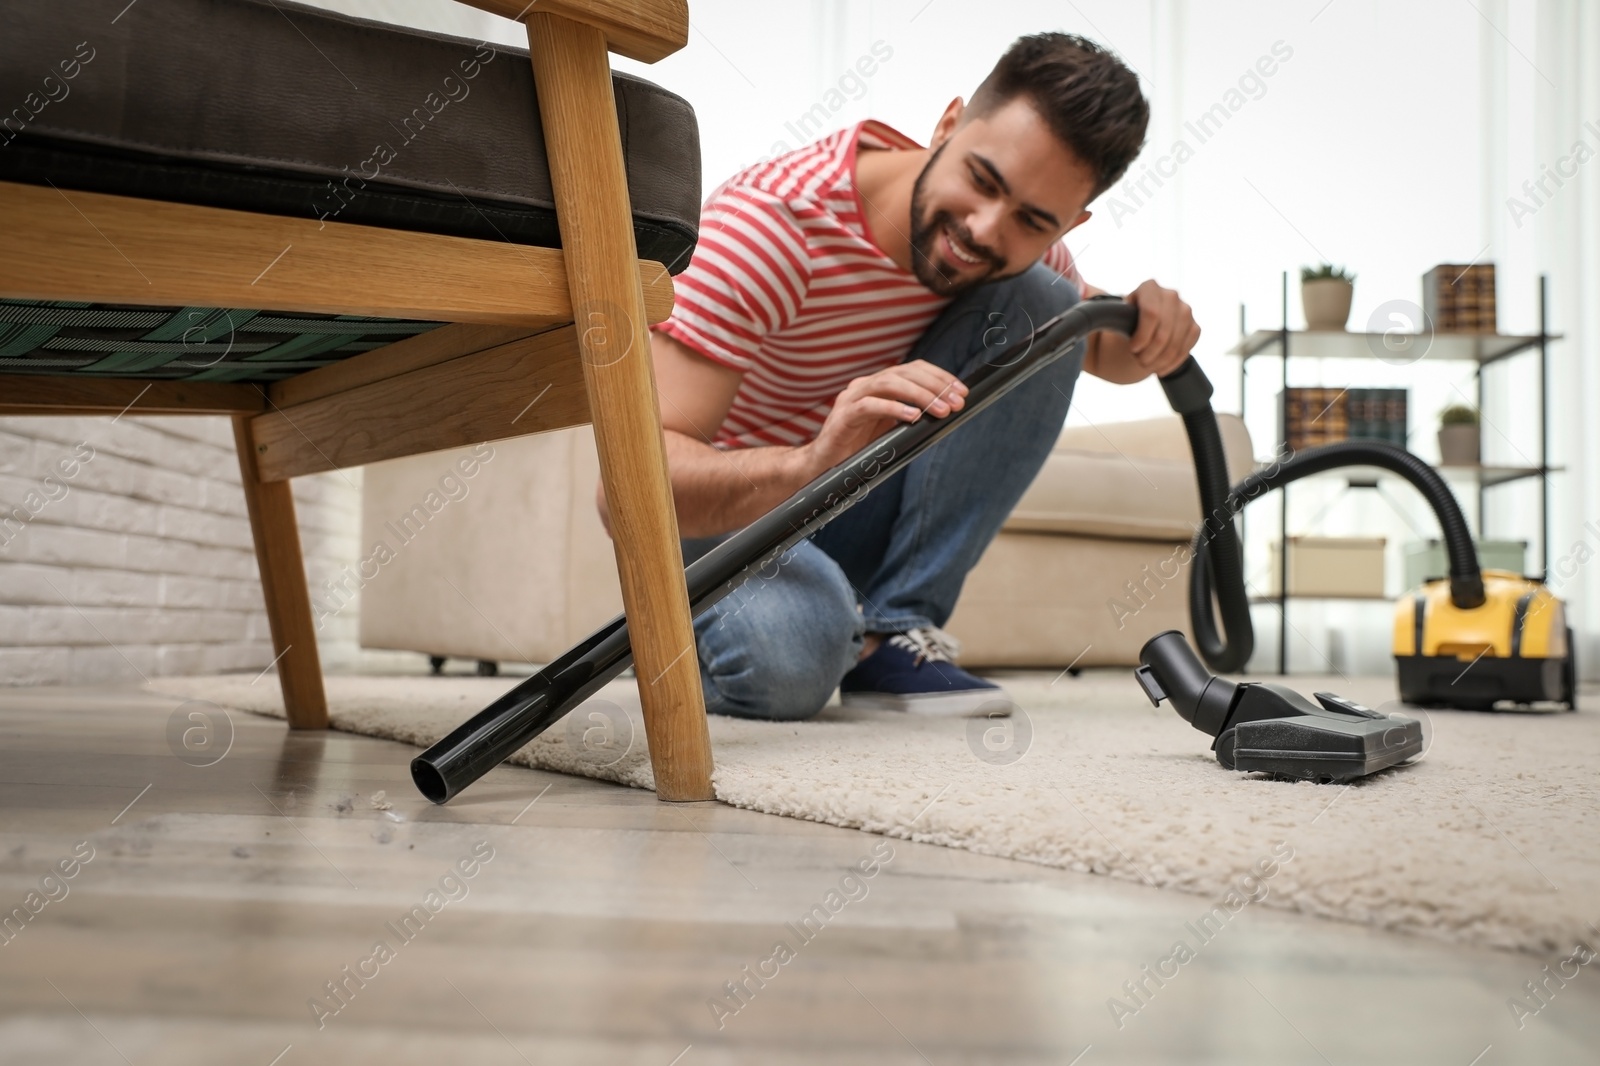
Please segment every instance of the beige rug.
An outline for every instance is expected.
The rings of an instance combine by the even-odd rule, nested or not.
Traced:
[[[1431,746],[1420,762],[1349,787],[1286,783],[1226,772],[1215,764],[1205,738],[1165,707],[1151,708],[1126,671],[1090,671],[1077,678],[1030,674],[1004,679],[1027,713],[1008,729],[987,721],[911,720],[887,713],[851,713],[834,706],[809,723],[778,724],[711,718],[718,798],[736,806],[1196,893],[1228,909],[1247,895],[1268,906],[1466,943],[1540,952],[1570,951],[1577,938],[1594,943],[1600,918],[1600,713],[1424,713]],[[503,678],[329,677],[331,720],[339,729],[426,746],[515,683]],[[513,757],[514,763],[652,788],[636,690],[620,681]],[[277,686],[242,676],[159,679],[150,688],[281,718]],[[1396,709],[1391,681],[1296,678],[1301,691],[1330,688],[1382,709]]]

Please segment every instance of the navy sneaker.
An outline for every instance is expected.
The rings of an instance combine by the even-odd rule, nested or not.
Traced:
[[[886,636],[878,648],[847,673],[840,683],[841,703],[848,707],[896,711],[933,716],[972,716],[1009,715],[1012,701],[1001,687],[972,675],[952,662],[960,647],[954,638],[934,626]]]

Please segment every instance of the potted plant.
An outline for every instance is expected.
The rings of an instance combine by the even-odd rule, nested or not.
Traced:
[[[1308,330],[1344,330],[1350,312],[1355,275],[1348,273],[1342,268],[1325,263],[1317,267],[1302,267],[1302,302]]]
[[[1479,413],[1473,407],[1462,404],[1454,404],[1446,407],[1441,413],[1438,439],[1442,465],[1471,466],[1480,462],[1480,436]]]

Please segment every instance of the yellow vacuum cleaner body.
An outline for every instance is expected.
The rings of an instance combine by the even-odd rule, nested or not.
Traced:
[[[1543,584],[1508,571],[1487,569],[1482,572],[1485,600],[1478,608],[1461,609],[1452,602],[1448,578],[1433,579],[1399,598],[1394,615],[1393,646],[1401,700],[1418,705],[1489,711],[1500,700],[1523,704],[1548,701],[1575,706],[1575,666],[1563,602]]]

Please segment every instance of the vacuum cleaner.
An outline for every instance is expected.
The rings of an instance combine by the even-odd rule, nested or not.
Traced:
[[[1171,404],[1183,417],[1196,463],[1204,520],[1195,536],[1190,589],[1194,632],[1207,664],[1222,673],[1242,669],[1254,645],[1234,515],[1253,496],[1319,470],[1348,465],[1382,465],[1401,473],[1423,490],[1444,524],[1451,565],[1448,592],[1422,608],[1415,655],[1424,660],[1449,657],[1463,642],[1448,639],[1452,624],[1488,601],[1466,525],[1447,488],[1426,464],[1396,447],[1366,442],[1345,442],[1320,448],[1258,472],[1230,489],[1208,381],[1192,357],[1161,382]],[[900,424],[695,561],[684,573],[692,613],[700,614],[901,469],[948,433],[1066,353],[1097,329],[1132,335],[1139,312],[1119,297],[1103,296],[1081,302],[1008,345],[1017,358],[989,360],[963,380],[969,388],[962,411]],[[1287,687],[1223,682],[1176,654],[1173,631],[1151,640],[1141,655],[1141,683],[1153,699],[1158,691],[1200,728],[1218,737],[1217,751],[1225,766],[1256,768],[1260,759],[1274,760],[1271,770],[1294,777],[1345,781],[1420,752],[1420,734],[1402,723],[1352,729],[1338,715],[1366,716],[1345,701],[1325,715]],[[633,662],[627,620],[618,615],[412,760],[413,783],[432,802],[445,803],[583,702]],[[1532,609],[1537,593],[1522,610],[1521,654],[1530,657],[1564,646],[1547,636],[1561,613]],[[1271,722],[1291,722],[1296,739],[1280,744],[1261,729]],[[1425,666],[1417,696],[1449,698]],[[1320,735],[1345,750],[1345,758],[1329,761],[1315,744]],[[1220,634],[1211,613],[1214,596],[1224,625]]]
[[[1397,601],[1392,644],[1401,701],[1418,706],[1490,711],[1501,701],[1524,705],[1545,701],[1575,708],[1577,664],[1563,603],[1541,581],[1504,570],[1481,570],[1467,523],[1448,485],[1430,465],[1403,448],[1381,441],[1351,440],[1320,446],[1262,467],[1229,489],[1208,384],[1192,359],[1161,383],[1173,407],[1183,418],[1195,460],[1204,520],[1191,543],[1190,598],[1191,627],[1206,662],[1217,672],[1242,671],[1253,650],[1253,632],[1233,516],[1259,495],[1305,477],[1351,466],[1377,467],[1401,476],[1420,492],[1441,524],[1449,574],[1428,580]],[[1220,634],[1212,613],[1213,596],[1223,625]]]

